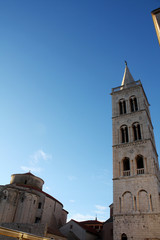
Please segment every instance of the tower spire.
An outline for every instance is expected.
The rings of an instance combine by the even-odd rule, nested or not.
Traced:
[[[124,74],[121,86],[123,86],[123,88],[126,88],[128,84],[134,83],[135,82],[129,70],[127,63],[127,61],[125,61],[125,66],[126,64]]]

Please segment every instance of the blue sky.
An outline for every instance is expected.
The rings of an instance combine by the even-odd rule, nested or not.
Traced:
[[[160,116],[159,107],[160,69],[159,65],[160,51],[151,15],[151,11],[159,7],[159,0],[143,0],[139,1],[131,0],[49,0],[14,0],[0,0],[0,88],[0,149],[1,169],[0,184],[8,184],[12,173],[23,173],[29,171],[45,180],[44,191],[52,195],[64,204],[64,208],[69,212],[68,219],[73,218],[77,220],[94,219],[97,214],[98,220],[106,220],[109,216],[109,206],[112,202],[112,152],[111,89],[120,85],[122,81],[125,65],[123,60],[127,60],[129,68],[135,80],[141,80],[151,105],[151,114],[154,127],[158,153],[160,149],[159,137],[160,133],[160,126],[159,122]]]

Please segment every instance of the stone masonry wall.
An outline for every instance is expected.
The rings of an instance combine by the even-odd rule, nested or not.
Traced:
[[[127,235],[128,240],[140,240],[158,238],[156,239],[160,238],[160,214],[138,214],[136,215],[128,215],[119,216],[118,218],[118,215],[114,221],[114,223],[113,228],[117,230],[115,231],[114,232],[114,240],[120,240],[121,238],[121,234],[124,233]]]

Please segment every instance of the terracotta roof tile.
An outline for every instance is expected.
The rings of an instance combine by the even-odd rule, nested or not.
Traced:
[[[102,224],[104,223],[96,220],[88,220],[86,221],[82,221],[79,223],[88,224]]]

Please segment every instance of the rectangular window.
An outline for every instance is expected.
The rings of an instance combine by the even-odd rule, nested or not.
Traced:
[[[39,201],[38,208],[39,209],[41,209],[42,205],[41,201],[40,203]]]
[[[39,223],[41,219],[40,217],[36,217],[35,219],[35,223]]]

